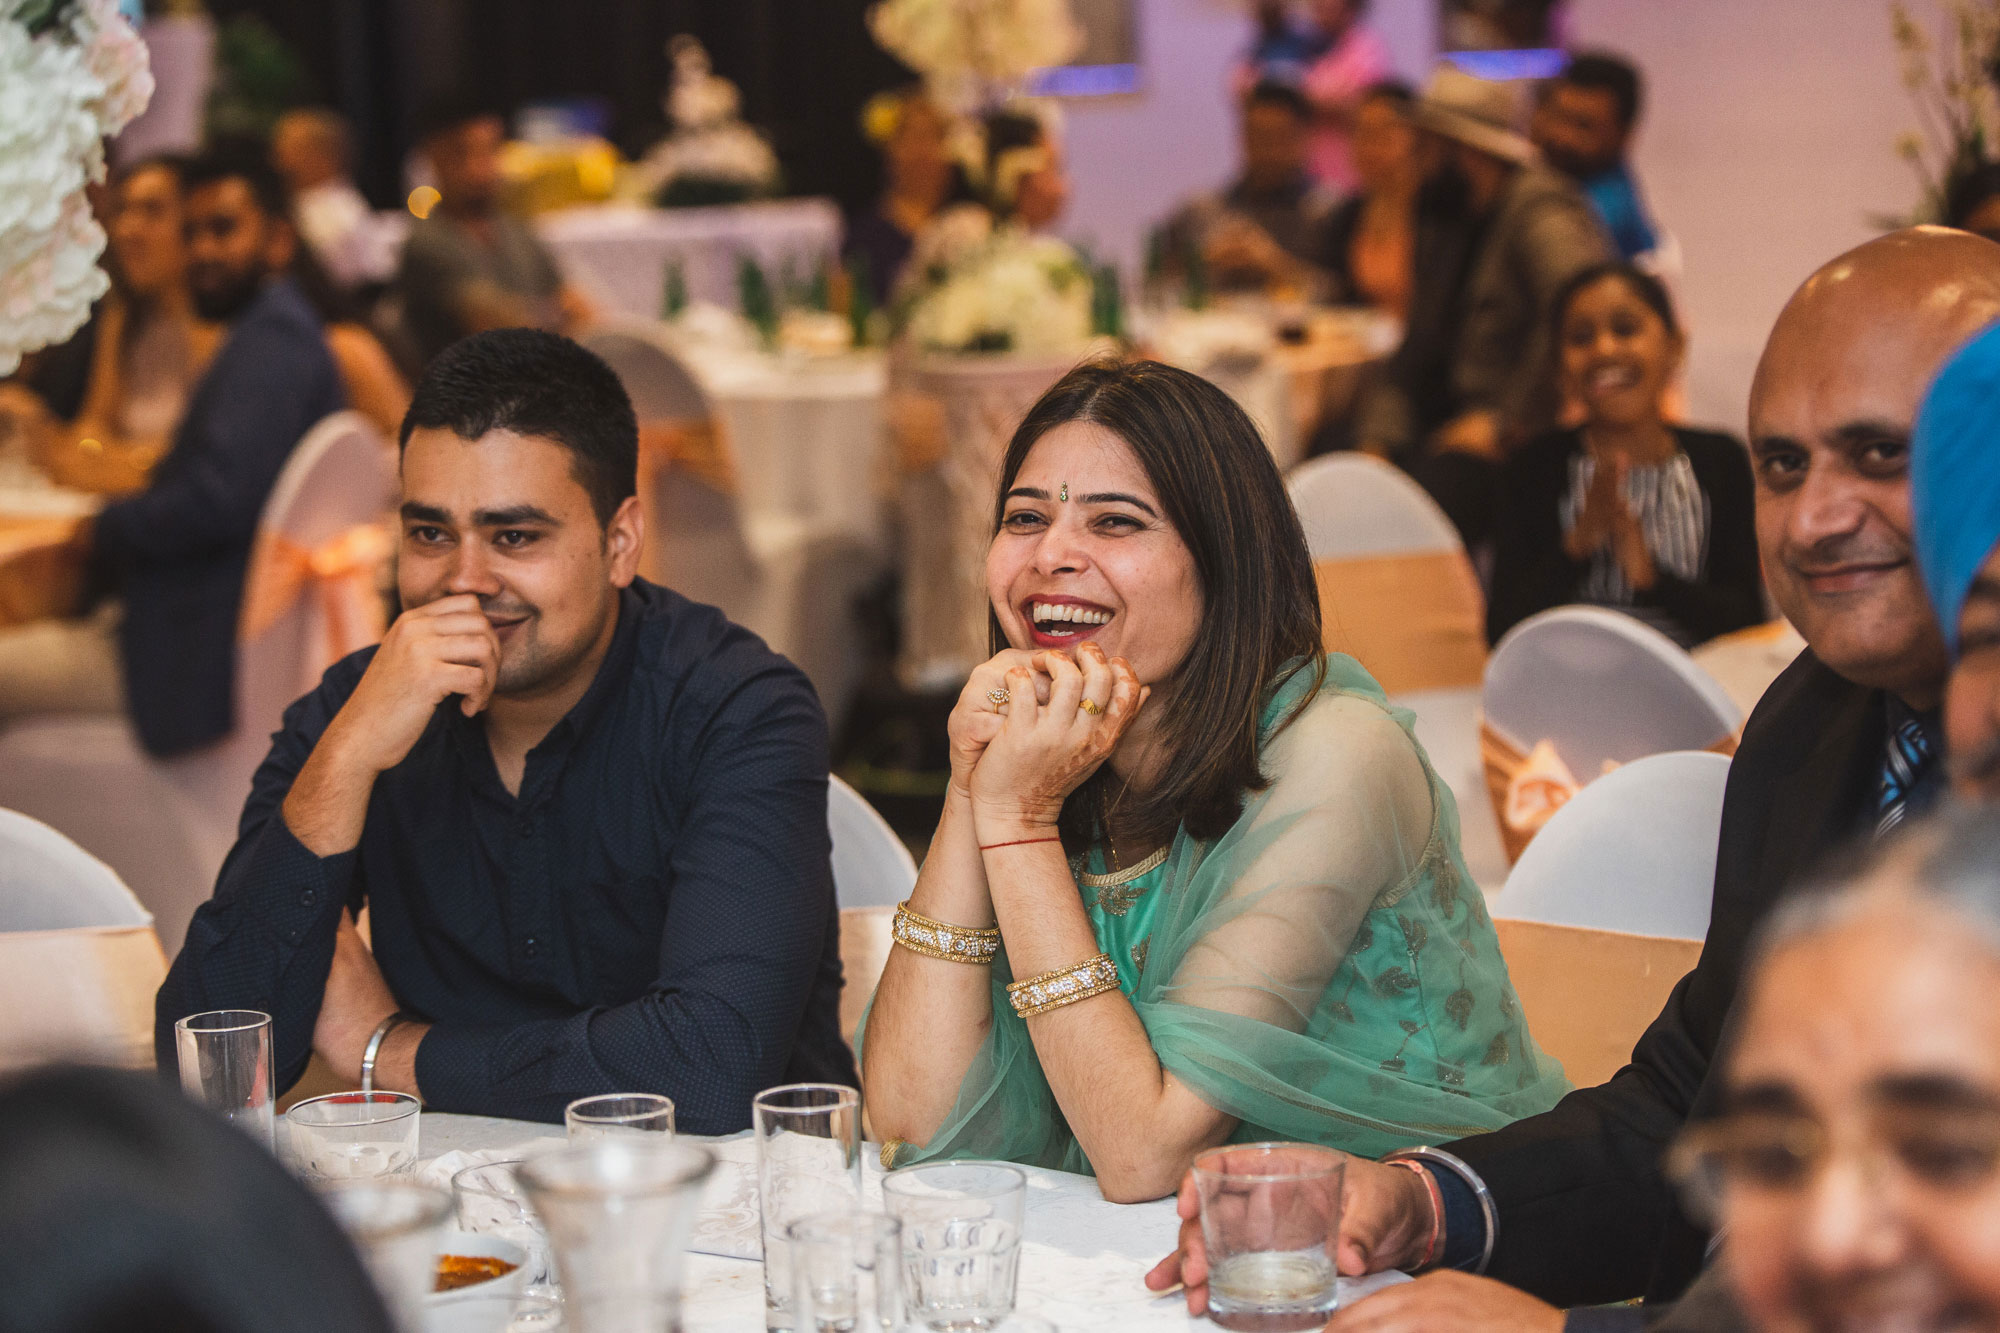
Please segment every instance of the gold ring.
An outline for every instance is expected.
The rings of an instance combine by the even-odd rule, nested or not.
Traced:
[[[987,697],[997,711],[1011,702],[1011,691],[1003,686],[987,690]]]
[[[1098,716],[1104,711],[1103,706],[1085,697],[1079,704],[1080,709],[1089,716]]]

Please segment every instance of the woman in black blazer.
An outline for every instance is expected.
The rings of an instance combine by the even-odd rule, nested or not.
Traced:
[[[1746,449],[1731,436],[1668,425],[1662,403],[1685,346],[1669,297],[1658,279],[1620,262],[1587,269],[1564,287],[1553,305],[1560,369],[1570,395],[1584,407],[1584,425],[1548,433],[1524,444],[1503,467],[1499,485],[1492,586],[1488,602],[1488,636],[1495,643],[1512,625],[1546,608],[1579,602],[1627,611],[1688,647],[1763,619],[1762,585],[1754,529],[1753,481]]]

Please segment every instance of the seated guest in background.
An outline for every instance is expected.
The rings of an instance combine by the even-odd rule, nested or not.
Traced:
[[[1298,21],[1288,0],[1257,0],[1255,16],[1256,31],[1238,73],[1239,82],[1247,86],[1269,80],[1297,86],[1315,61],[1327,52],[1329,41],[1316,25]]]
[[[1603,1086],[1573,1092],[1553,1110],[1494,1133],[1448,1143],[1421,1162],[1425,1178],[1393,1164],[1349,1163],[1340,1265],[1348,1273],[1420,1266],[1435,1227],[1443,1226],[1435,1273],[1378,1295],[1335,1317],[1333,1333],[1375,1328],[1559,1330],[1565,1308],[1646,1297],[1653,1310],[1677,1298],[1702,1270],[1709,1238],[1680,1205],[1659,1164],[1691,1114],[1719,1096],[1718,1064],[1749,937],[1780,895],[1838,846],[1888,830],[1937,799],[1944,778],[1937,712],[1947,673],[1946,655],[1911,556],[1909,437],[1925,388],[1960,343],[2000,315],[2000,245],[1938,227],[1894,232],[1835,259],[1809,278],[1780,314],[1753,380],[1750,421],[1760,551],[1775,600],[1810,645],[1757,704],[1731,766],[1722,809],[1710,926],[1700,960],[1635,1047],[1631,1064]],[[1148,1279],[1157,1287],[1186,1279],[1192,1308],[1205,1308],[1207,1271],[1196,1231],[1183,1224],[1184,1264],[1170,1259]],[[1643,1313],[1632,1309],[1571,1315],[1572,1329],[1639,1328]],[[1192,1194],[1183,1188],[1182,1217],[1194,1217]]]
[[[1958,175],[1951,183],[1946,199],[1945,220],[1946,225],[1973,232],[1989,239],[2000,240],[2000,163],[1984,163]]]
[[[281,184],[262,162],[215,157],[191,163],[183,171],[189,274],[196,315],[226,326],[224,340],[193,389],[166,454],[142,491],[108,505],[80,531],[75,544],[88,551],[96,580],[118,600],[86,619],[41,621],[0,632],[0,717],[51,711],[129,711],[140,741],[154,755],[176,755],[220,740],[235,728],[234,687],[238,619],[250,549],[264,503],[293,448],[312,425],[344,405],[339,377],[312,309],[284,273],[294,245]]]
[[[1351,657],[1324,655],[1311,560],[1279,475],[1251,420],[1215,386],[1180,369],[1142,362],[1079,367],[1043,396],[1015,433],[1002,467],[987,577],[997,655],[973,673],[950,719],[952,777],[946,807],[868,1016],[862,1056],[873,1127],[901,1161],[986,1156],[1095,1173],[1106,1199],[1130,1202],[1171,1193],[1196,1152],[1231,1139],[1305,1138],[1371,1155],[1435,1137],[1437,1125],[1499,1125],[1549,1107],[1569,1085],[1528,1034],[1480,894],[1461,864],[1451,794],[1430,770],[1409,723]],[[1021,987],[1061,976],[1084,983],[1066,994]],[[940,951],[937,935],[964,942],[970,952]]]
[[[1576,602],[1619,607],[1689,647],[1764,619],[1749,456],[1741,442],[1727,435],[1670,426],[1663,417],[1663,400],[1682,359],[1685,344],[1668,295],[1660,281],[1620,261],[1583,271],[1558,297],[1553,314],[1560,367],[1567,390],[1585,413],[1584,424],[1531,440],[1508,460],[1500,474],[1488,619],[1488,638],[1495,643],[1513,624],[1547,608]]]
[[[1321,256],[1329,277],[1328,298],[1336,304],[1367,305],[1402,319],[1407,315],[1417,247],[1418,193],[1423,174],[1412,115],[1414,99],[1408,86],[1392,80],[1372,87],[1355,110],[1352,135],[1353,160],[1360,186],[1331,214]]]
[[[572,342],[535,330],[500,330],[466,339],[437,359],[420,382],[402,433],[401,614],[380,645],[346,658],[288,712],[245,806],[241,836],[157,998],[159,1060],[171,1063],[175,1020],[214,1007],[250,1006],[273,1014],[277,1085],[296,1082],[314,1051],[349,1085],[381,1032],[374,1085],[419,1094],[435,1109],[556,1122],[578,1096],[641,1089],[671,1096],[683,1130],[722,1134],[747,1127],[751,1097],[773,1083],[856,1079],[839,1027],[840,966],[827,825],[827,728],[805,675],[715,610],[634,578],[644,527],[635,489],[638,426],[612,370]],[[371,910],[373,953],[358,937],[350,911]]]
[[[1640,73],[1624,59],[1605,53],[1581,53],[1572,58],[1563,73],[1543,84],[1529,131],[1547,164],[1570,176],[1581,186],[1624,259],[1632,260],[1657,250],[1659,238],[1628,161],[1630,142],[1641,111],[1643,88]]]
[[[1782,905],[1763,931],[1744,989],[1741,1019],[1714,1104],[1675,1150],[1674,1165],[1689,1195],[1726,1239],[1716,1262],[1749,1326],[1763,1333],[1813,1329],[1989,1329],[2000,1325],[2000,825],[1990,811],[1967,809],[1912,830],[1850,881]],[[1676,1310],[1670,1327],[1719,1330],[1729,1323],[1687,1323]]]
[[[1264,290],[1276,283],[1301,291],[1325,285],[1316,268],[1324,246],[1323,234],[1336,197],[1312,179],[1304,167],[1311,107],[1299,92],[1282,84],[1263,82],[1252,88],[1243,101],[1241,121],[1242,175],[1223,191],[1202,196],[1185,205],[1165,226],[1163,259],[1170,270],[1185,270],[1197,252],[1202,257],[1210,283],[1219,290]]]
[[[277,120],[271,135],[271,159],[290,191],[293,219],[304,244],[336,287],[346,292],[380,287],[394,275],[400,241],[400,223],[380,218],[350,178],[351,142],[346,120],[327,108],[305,108],[286,112]]]
[[[326,342],[336,362],[349,401],[387,440],[397,435],[410,400],[410,386],[386,347],[363,317],[362,303],[355,295],[341,290],[327,274],[312,250],[297,245],[288,270],[323,323]]]
[[[1569,180],[1537,164],[1533,145],[1516,128],[1517,100],[1510,86],[1474,77],[1446,64],[1435,73],[1418,106],[1417,117],[1441,159],[1436,172],[1460,195],[1475,240],[1462,263],[1418,263],[1411,306],[1451,312],[1447,347],[1449,419],[1421,439],[1404,383],[1392,377],[1365,405],[1356,436],[1362,448],[1402,461],[1453,520],[1470,548],[1490,537],[1495,479],[1500,462],[1515,446],[1554,426],[1559,401],[1547,367],[1553,364],[1549,315],[1556,293],[1577,273],[1612,256],[1608,240],[1588,204]]]
[[[0,403],[26,425],[32,451],[58,481],[92,491],[132,490],[140,485],[165,448],[222,336],[221,327],[198,316],[188,278],[188,250],[184,234],[182,160],[164,157],[144,160],[121,171],[112,184],[106,220],[108,264],[114,289],[93,315],[92,343],[82,399],[67,413],[62,404],[46,403],[20,386],[0,390]]]
[[[432,211],[411,226],[394,286],[401,296],[404,326],[424,363],[457,339],[482,330],[526,326],[571,333],[591,319],[588,301],[564,283],[554,259],[527,223],[503,208],[500,151],[506,135],[501,117],[488,111],[452,106],[435,111],[421,140],[422,150],[434,170],[439,199]]]
[[[1025,110],[1005,109],[989,113],[982,121],[983,164],[972,201],[943,208],[929,220],[918,237],[904,271],[904,286],[938,266],[950,267],[961,256],[986,243],[1000,228],[1029,233],[1045,232],[1062,213],[1070,193],[1059,141],[1039,117]]]
[[[842,254],[849,265],[865,265],[865,277],[876,305],[886,303],[909,258],[917,236],[927,221],[965,189],[959,169],[947,152],[947,120],[936,104],[919,87],[881,95],[871,101],[864,113],[864,131],[882,150],[886,179],[882,196],[869,208],[849,217]]]
[[[1365,22],[1370,0],[1312,0],[1309,10],[1323,46],[1321,53],[1307,68],[1299,86],[1312,104],[1316,122],[1309,151],[1309,169],[1321,184],[1338,192],[1353,189],[1357,184],[1350,137],[1354,113],[1365,91],[1393,74],[1393,63],[1384,40]]]

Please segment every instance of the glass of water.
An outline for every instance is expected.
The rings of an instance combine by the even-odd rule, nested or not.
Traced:
[[[901,1223],[904,1297],[911,1318],[937,1331],[987,1329],[1014,1310],[1027,1177],[1020,1168],[1002,1163],[942,1162],[902,1168],[886,1175],[883,1185],[886,1210]]]
[[[420,1099],[400,1092],[343,1092],[297,1102],[286,1113],[293,1151],[303,1175],[313,1180],[344,1180],[407,1175],[418,1156]]]
[[[753,1099],[753,1121],[758,1153],[758,1176],[764,1259],[766,1329],[793,1329],[793,1285],[787,1231],[793,1223],[818,1214],[858,1209],[862,1182],[860,1093],[850,1086],[826,1084],[792,1084],[766,1090]]]
[[[900,1274],[900,1224],[893,1218],[877,1213],[841,1212],[817,1215],[795,1223],[788,1229],[794,1282],[793,1327],[800,1333],[895,1333],[903,1322]]]
[[[459,1227],[466,1232],[499,1236],[522,1246],[527,1253],[525,1283],[536,1295],[553,1295],[553,1264],[547,1235],[516,1172],[523,1163],[518,1159],[467,1167],[452,1175],[451,1184]]]
[[[1196,1157],[1193,1168],[1199,1196],[1201,1227],[1209,1265],[1209,1315],[1222,1328],[1281,1331],[1319,1328],[1337,1308],[1337,1273],[1333,1254],[1339,1231],[1346,1156],[1333,1150],[1296,1143],[1262,1143],[1215,1148]]]
[[[564,1115],[568,1142],[575,1144],[602,1138],[639,1133],[662,1133],[671,1136],[675,1131],[675,1108],[672,1100],[662,1095],[646,1093],[613,1093],[582,1098],[568,1104]]]
[[[441,1236],[452,1207],[449,1194],[405,1179],[323,1181],[316,1184],[320,1197],[350,1237],[402,1333],[416,1333],[423,1327],[425,1299],[434,1289]]]
[[[272,1019],[262,1011],[218,1010],[183,1017],[174,1024],[180,1084],[186,1096],[245,1129],[267,1148],[273,1148],[275,1095],[272,1056]]]

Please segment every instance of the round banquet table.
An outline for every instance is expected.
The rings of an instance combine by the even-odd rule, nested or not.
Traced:
[[[1143,1287],[1143,1274],[1173,1247],[1178,1230],[1173,1200],[1122,1206],[1105,1202],[1090,1177],[1030,1167],[1017,1307],[1050,1320],[1060,1330],[1121,1330],[1130,1333],[1177,1333],[1214,1326],[1188,1316],[1179,1291],[1159,1296]],[[763,1292],[760,1260],[753,1257],[758,1236],[754,1143],[747,1132],[717,1140],[683,1136],[711,1148],[720,1162],[708,1185],[684,1273],[683,1329],[688,1333],[714,1333],[761,1328]],[[561,1144],[560,1127],[536,1123],[429,1112],[422,1115],[419,1176],[444,1154],[485,1153],[526,1155]],[[1407,1278],[1393,1273],[1340,1283],[1343,1303]],[[873,1145],[864,1149],[864,1190],[871,1206],[879,1208],[881,1169]],[[704,1250],[732,1251],[735,1258]]]
[[[841,232],[840,212],[830,199],[806,198],[733,205],[671,209],[595,206],[560,210],[540,215],[534,224],[567,280],[581,289],[607,313],[654,320],[662,314],[669,263],[680,263],[689,299],[736,308],[738,258],[753,256],[775,286],[789,267],[804,277],[838,254]]]

